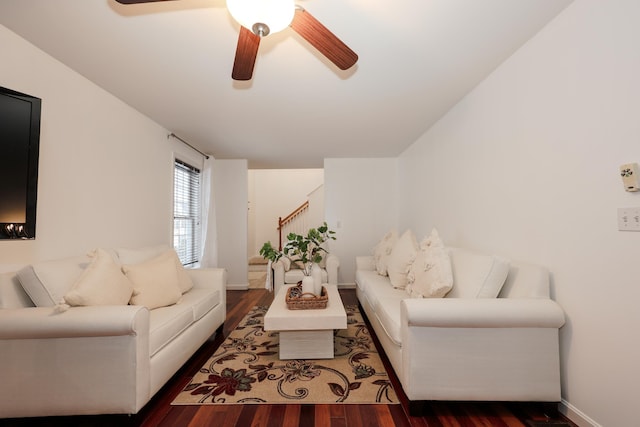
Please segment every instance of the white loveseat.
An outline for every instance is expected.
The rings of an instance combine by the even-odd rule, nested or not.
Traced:
[[[272,264],[273,276],[274,294],[277,294],[281,287],[295,285],[302,280],[304,274],[297,264],[285,257],[283,257]],[[335,254],[327,253],[321,264],[322,283],[326,283],[336,285],[338,284],[338,279],[339,259]]]
[[[523,401],[560,402],[559,331],[565,321],[563,311],[549,296],[549,272],[541,267],[524,263],[513,262],[460,249],[448,248],[453,276],[453,289],[443,298],[411,298],[405,289],[396,289],[391,285],[389,277],[378,274],[373,256],[357,257],[356,281],[358,298],[410,402],[410,409],[413,414],[419,414],[423,401],[434,400],[480,401]]]
[[[58,304],[90,264],[87,256],[39,263],[24,268],[18,273],[7,273],[0,275],[0,376],[3,397],[0,401],[0,418],[88,414],[137,413],[211,335],[222,326],[226,316],[226,273],[224,269],[202,269],[184,270],[194,287],[181,294],[177,303],[152,309],[142,305],[102,305],[65,307]],[[115,261],[125,265],[148,266],[160,252],[161,248],[145,248],[140,250],[111,250]],[[31,282],[26,287],[31,293],[25,293],[25,282]],[[104,287],[113,286],[110,280]]]

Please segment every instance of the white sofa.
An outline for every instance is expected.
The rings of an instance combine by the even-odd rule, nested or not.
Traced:
[[[295,285],[302,280],[304,274],[300,268],[293,262],[284,257],[272,263],[273,277],[274,294],[277,294],[281,287],[286,286],[291,286]],[[322,269],[322,282],[325,283],[337,285],[338,281],[339,258],[335,254],[327,253],[321,265]]]
[[[453,289],[443,298],[411,298],[405,290],[391,287],[389,277],[378,275],[373,256],[357,257],[356,281],[358,298],[410,402],[410,411],[414,414],[420,413],[422,404],[429,400],[486,401],[523,401],[560,402],[559,331],[565,321],[563,311],[549,296],[549,272],[541,267],[524,263],[510,262],[460,249],[447,248],[450,257],[453,276]],[[498,279],[498,298],[481,297],[484,282]],[[501,267],[505,270],[506,280],[497,273]]]
[[[226,273],[224,269],[202,269],[184,270],[194,286],[183,294],[176,304],[152,309],[139,305],[110,305],[76,306],[60,310],[55,305],[89,264],[87,256],[33,264],[17,273],[0,274],[0,374],[3,396],[0,400],[0,418],[90,414],[137,413],[211,335],[222,326],[226,316]],[[158,248],[147,248],[140,250],[114,250],[116,259],[143,262],[158,254]],[[41,281],[45,292],[39,295],[27,294],[21,281]]]

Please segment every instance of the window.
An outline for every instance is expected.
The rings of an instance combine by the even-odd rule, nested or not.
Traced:
[[[201,243],[200,224],[200,170],[180,160],[176,159],[174,163],[174,211],[173,244],[176,251],[182,264],[186,266],[195,264],[199,261],[200,247]]]

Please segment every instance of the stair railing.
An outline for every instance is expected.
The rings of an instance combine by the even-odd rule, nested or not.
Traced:
[[[287,236],[291,232],[298,234],[306,234],[307,228],[307,214],[309,210],[309,202],[307,201],[284,218],[279,217],[278,221],[279,241],[279,250],[282,250],[283,246],[283,236]]]

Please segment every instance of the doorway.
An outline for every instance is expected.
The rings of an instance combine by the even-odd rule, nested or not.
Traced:
[[[279,242],[278,219],[285,217],[306,202],[310,202],[306,220],[311,228],[321,225],[324,220],[324,169],[248,169],[248,233],[247,252],[249,279],[249,287],[264,287],[264,280],[266,276],[267,263],[259,256],[259,250],[265,242],[270,241],[276,248]]]

